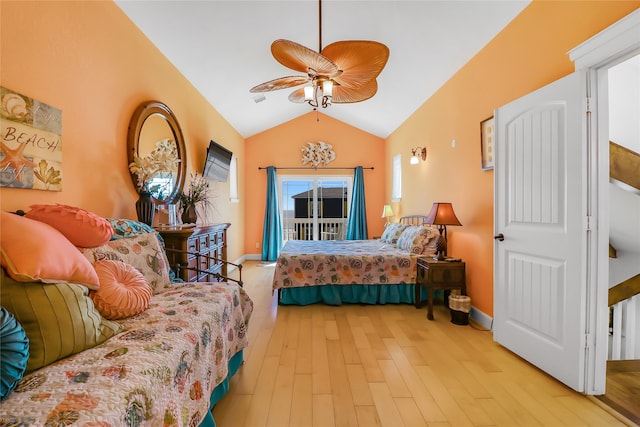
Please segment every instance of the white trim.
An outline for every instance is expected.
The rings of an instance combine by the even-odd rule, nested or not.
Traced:
[[[482,326],[488,330],[492,331],[493,323],[493,318],[489,316],[475,307],[471,305],[470,312],[470,318],[475,322]]]
[[[585,70],[590,79],[587,91],[590,98],[591,120],[589,131],[594,139],[591,154],[591,162],[586,165],[591,180],[590,185],[591,215],[596,223],[592,242],[595,246],[587,256],[590,267],[588,271],[588,283],[595,284],[587,289],[587,351],[585,363],[585,394],[599,394],[605,393],[606,377],[606,362],[608,350],[608,305],[607,300],[609,267],[608,252],[609,216],[609,140],[608,117],[608,68],[640,52],[640,8],[636,10],[620,20],[584,42],[569,52],[570,59],[574,61],[576,70]]]
[[[640,49],[640,8],[636,10],[609,27],[582,43],[568,52],[570,58],[575,64],[576,70],[586,68],[598,68],[606,63],[610,63],[614,56],[623,56],[629,54],[634,50]]]

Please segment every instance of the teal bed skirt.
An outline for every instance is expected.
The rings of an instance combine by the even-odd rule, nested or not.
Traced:
[[[216,424],[213,418],[211,411],[217,402],[225,396],[229,389],[229,383],[231,378],[236,373],[243,362],[243,351],[241,350],[230,359],[228,367],[228,375],[213,391],[210,398],[210,409],[201,423],[199,427],[216,427]]]
[[[407,284],[377,285],[354,284],[350,285],[324,285],[303,287],[285,288],[279,289],[279,304],[286,305],[306,305],[318,303],[324,303],[330,305],[340,305],[344,303],[369,304],[395,304],[400,303],[415,304],[415,284]],[[421,294],[421,303],[428,300],[427,292],[423,290]]]

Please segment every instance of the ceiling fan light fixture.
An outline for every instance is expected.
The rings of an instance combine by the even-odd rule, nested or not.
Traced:
[[[275,40],[271,45],[271,53],[278,62],[288,68],[307,74],[303,76],[292,76],[278,78],[255,86],[249,91],[253,93],[270,91],[304,85],[293,91],[288,98],[292,103],[307,103],[315,109],[320,107],[326,108],[332,104],[343,104],[361,102],[371,98],[377,91],[378,87],[376,78],[385,66],[389,57],[389,48],[380,42],[364,40],[352,40],[338,41],[322,48],[322,0],[318,0],[319,18],[318,32],[319,46],[317,52],[293,41],[282,39]]]
[[[332,97],[333,87],[333,81],[331,80],[325,80],[322,85],[323,97],[331,98]]]
[[[304,87],[304,100],[308,102],[311,101],[313,101],[315,97],[314,95],[315,89],[313,85],[309,85]]]

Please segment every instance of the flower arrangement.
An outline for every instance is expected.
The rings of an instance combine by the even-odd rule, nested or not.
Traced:
[[[156,174],[164,172],[171,172],[176,170],[181,160],[178,157],[177,146],[173,140],[169,139],[163,139],[155,142],[155,148],[150,153],[143,157],[138,156],[138,154],[134,154],[134,161],[129,164],[130,171],[137,176],[137,186],[139,191],[150,191],[149,185]]]
[[[207,206],[211,203],[210,202],[208,193],[209,189],[209,183],[205,177],[196,173],[194,174],[190,174],[190,181],[186,191],[180,191],[178,194],[178,201],[180,205],[183,216],[183,222],[188,223],[195,222],[195,217],[188,221],[185,221],[184,216],[186,211],[193,211],[193,215],[195,215],[195,209],[197,205],[203,203]]]

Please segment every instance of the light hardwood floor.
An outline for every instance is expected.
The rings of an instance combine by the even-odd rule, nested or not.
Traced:
[[[309,306],[278,306],[271,292],[272,267],[259,267],[257,262],[246,262],[243,276],[245,287],[255,305],[249,328],[249,346],[245,351],[245,362],[231,382],[229,392],[212,411],[218,427],[265,426],[283,427],[324,426],[396,427],[411,426],[445,427],[470,426],[619,426],[626,425],[592,400],[573,391],[494,342],[491,332],[451,324],[448,310],[442,304],[434,307],[435,321],[426,320],[426,308],[417,309],[410,305],[387,305],[375,306],[345,305],[336,307],[317,304]]]

